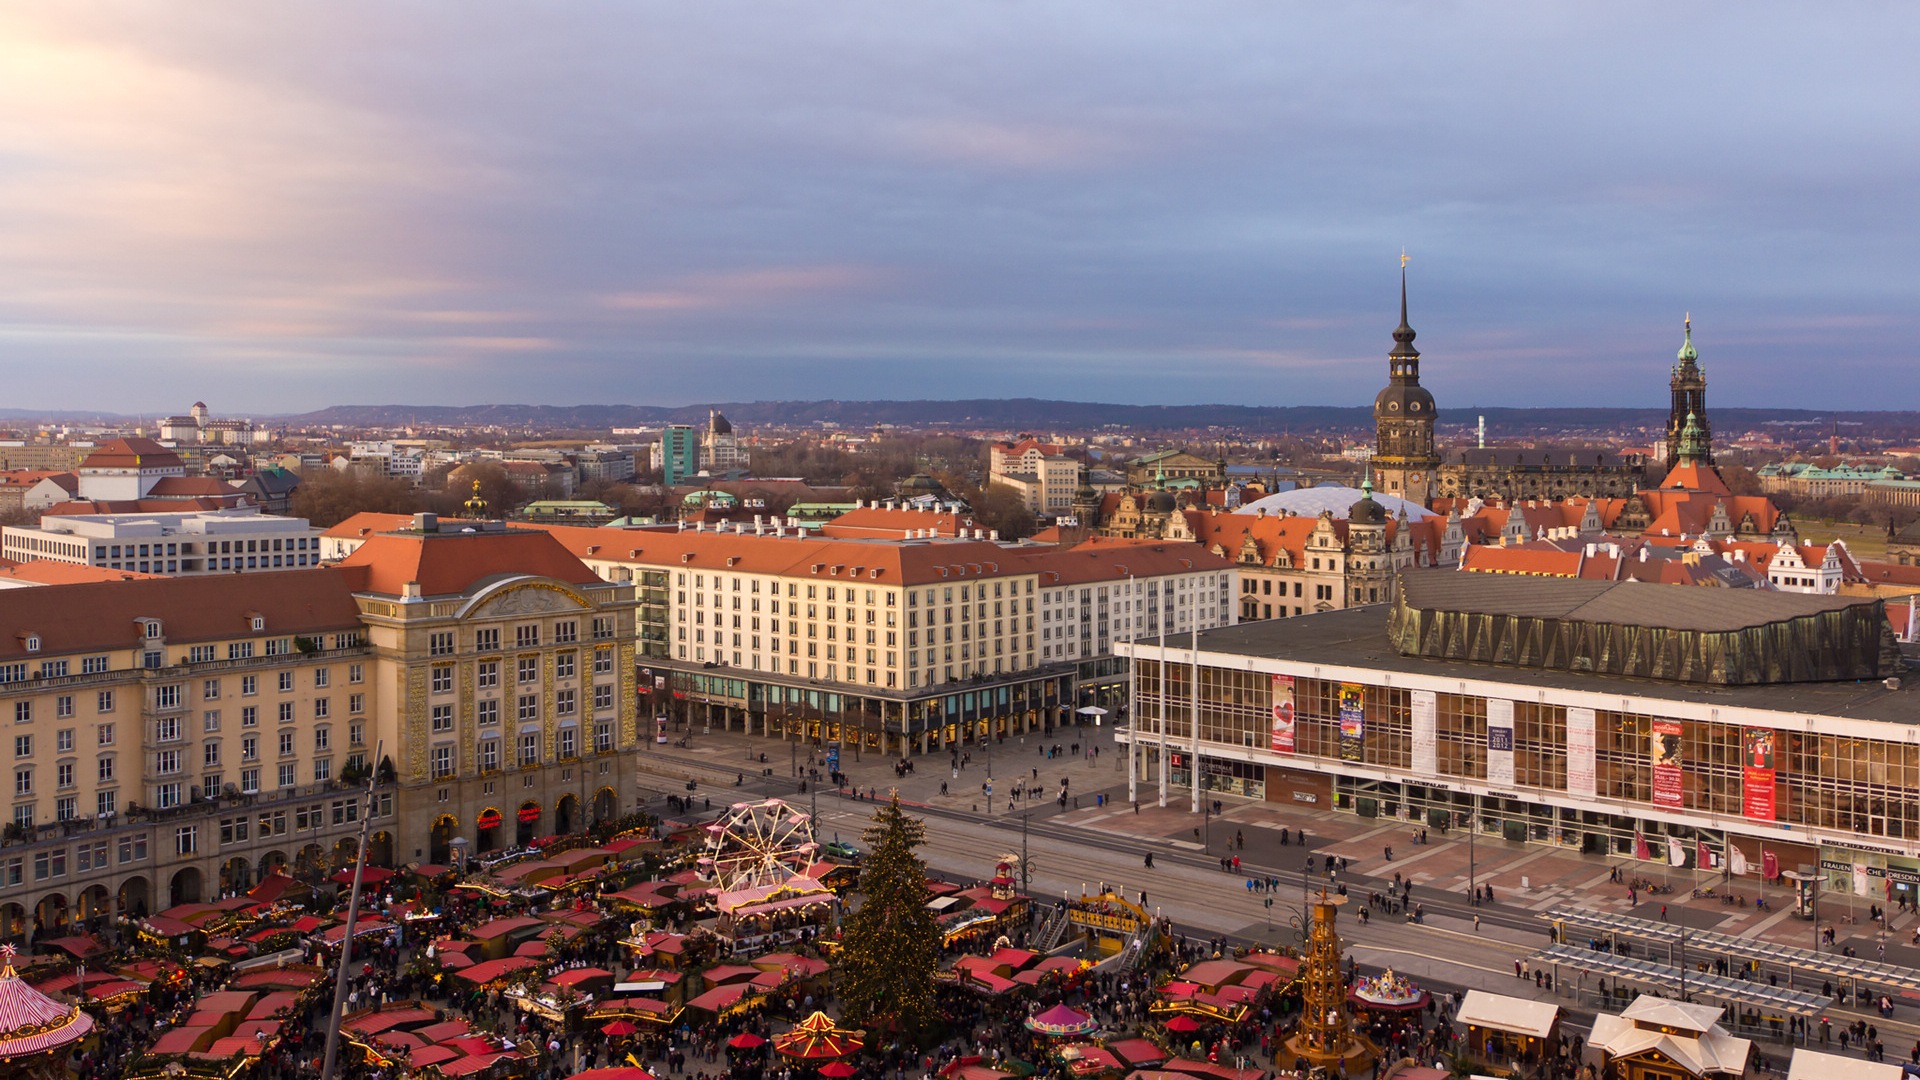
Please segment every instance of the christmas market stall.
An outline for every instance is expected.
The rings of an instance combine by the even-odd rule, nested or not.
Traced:
[[[1470,989],[1461,1000],[1455,1019],[1466,1031],[1465,1051],[1467,1055],[1510,1074],[1531,1075],[1545,1062],[1549,1049],[1557,1039],[1560,1008],[1550,1003]]]
[[[1430,994],[1388,967],[1380,976],[1357,979],[1348,994],[1348,1003],[1357,1024],[1361,1025],[1378,1044],[1386,1045],[1396,1034],[1418,1036],[1423,1026],[1423,1015],[1430,1001]]]

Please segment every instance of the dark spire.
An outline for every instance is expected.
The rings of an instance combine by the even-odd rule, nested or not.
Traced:
[[[1403,252],[1402,259],[1401,319],[1399,324],[1392,334],[1396,345],[1390,353],[1390,358],[1417,359],[1420,353],[1412,346],[1416,335],[1410,324],[1408,317],[1406,264],[1408,258]],[[1396,374],[1400,373],[1396,367]]]

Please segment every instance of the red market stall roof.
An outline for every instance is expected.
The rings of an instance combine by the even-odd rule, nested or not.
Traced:
[[[354,928],[354,936],[358,938],[386,932],[392,929],[392,925],[377,918],[357,922]],[[319,935],[322,942],[328,945],[338,945],[346,935],[346,924],[338,924],[327,928]]]
[[[531,958],[515,956],[480,963],[452,972],[455,976],[476,984],[484,984],[509,974],[536,966]]]
[[[592,1069],[572,1074],[567,1080],[656,1080],[653,1076],[645,1070],[628,1066]]]
[[[605,969],[596,967],[588,967],[560,971],[547,980],[557,986],[571,987],[596,980],[606,980],[610,982],[613,978],[613,973]]]
[[[1145,1038],[1130,1038],[1115,1041],[1108,1044],[1108,1049],[1132,1067],[1139,1068],[1165,1062],[1170,1056],[1168,1052],[1157,1044]]]
[[[717,1013],[737,1003],[752,989],[744,983],[736,983],[708,990],[686,1003],[686,1008]]]
[[[467,932],[469,937],[477,941],[483,941],[508,935],[515,932],[538,928],[545,925],[542,920],[536,918],[521,916],[494,919]]]
[[[47,940],[44,944],[63,951],[76,958],[84,960],[109,951],[107,946],[92,935],[76,935]]]

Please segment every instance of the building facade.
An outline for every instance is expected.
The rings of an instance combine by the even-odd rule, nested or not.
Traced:
[[[1376,445],[1370,472],[1380,491],[1426,506],[1435,492],[1440,461],[1435,436],[1437,412],[1432,394],[1419,384],[1419,353],[1413,344],[1416,334],[1408,322],[1405,269],[1402,265],[1401,321],[1392,334],[1396,344],[1389,354],[1390,382],[1375,398]]]
[[[1920,690],[1905,670],[1879,601],[1740,590],[1659,589],[1630,583],[1562,582],[1426,571],[1409,575],[1396,604],[1203,632],[1196,664],[1188,640],[1122,646],[1135,659],[1136,701],[1128,742],[1140,797],[1187,800],[1197,774],[1200,791],[1305,805],[1431,829],[1440,843],[1457,831],[1739,875],[1820,866],[1828,888],[1884,900],[1920,890],[1920,748],[1908,735],[1920,717]],[[1542,605],[1582,617],[1541,618]]]
[[[450,860],[460,847],[480,855],[628,812],[637,762],[634,589],[601,580],[544,533],[465,522],[446,528],[427,515],[368,537],[340,565],[304,571],[48,586],[8,591],[7,614],[15,635],[0,638],[0,715],[11,717],[12,803],[0,847],[0,936],[53,933],[77,922],[149,912],[245,887],[275,867],[316,877],[334,869],[355,850],[369,771],[389,776],[374,806],[370,859],[379,865]]]
[[[651,466],[662,474],[662,483],[669,487],[685,483],[700,472],[701,462],[699,433],[690,425],[669,425],[661,429],[659,441],[651,447]]]
[[[172,576],[260,572],[320,565],[322,532],[303,519],[265,515],[250,507],[245,509],[163,513],[76,515],[45,514],[37,527],[0,526],[0,556],[17,561],[38,559]]]
[[[674,720],[748,731],[776,738],[838,741],[868,751],[905,756],[1049,726],[1086,697],[1122,689],[1125,669],[1113,658],[1113,643],[1148,630],[1148,611],[1179,625],[1223,625],[1234,621],[1232,564],[1185,544],[1004,545],[983,539],[848,540],[749,531],[743,527],[663,532],[554,528],[549,531],[606,581],[658,574],[658,622],[641,628],[668,635],[664,650],[641,674],[669,684],[656,705]]]
[[[994,443],[989,445],[989,474],[993,481],[1019,491],[1028,510],[1036,514],[1054,516],[1070,513],[1080,474],[1080,463],[1065,454],[1061,446],[1027,437],[1012,443]]]

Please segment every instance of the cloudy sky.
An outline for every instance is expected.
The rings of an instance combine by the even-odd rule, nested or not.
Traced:
[[[1717,405],[1916,408],[1920,78],[1911,57],[1920,11],[1908,5],[1051,2],[347,3],[189,3],[10,5],[0,10],[0,353],[10,376],[3,406],[169,412],[203,397],[219,412],[292,412],[334,403],[681,403],[772,398],[1055,397],[1123,402],[1365,403],[1383,380],[1404,246],[1426,382],[1449,405],[1658,405],[1688,310]]]

